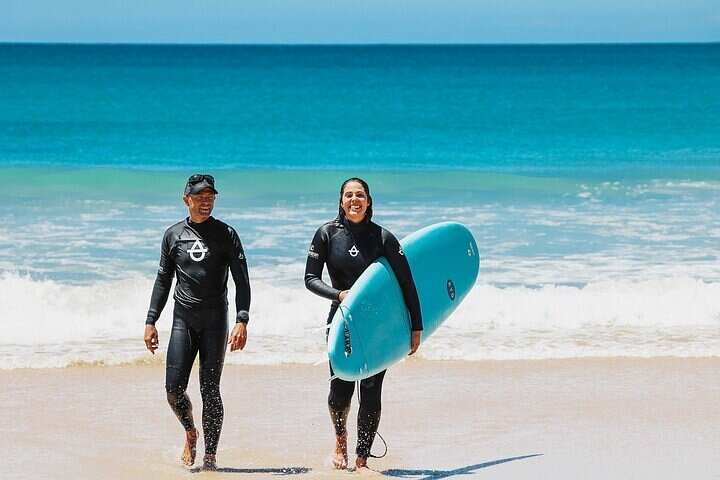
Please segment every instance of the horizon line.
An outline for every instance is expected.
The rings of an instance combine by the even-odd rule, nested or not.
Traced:
[[[90,41],[86,42],[66,41],[10,41],[0,40],[0,46],[16,45],[57,46],[165,46],[202,47],[207,46],[230,47],[430,47],[507,46],[614,46],[697,45],[713,45],[720,44],[720,40],[706,41],[608,41],[586,42],[437,42],[433,43],[425,42],[368,42],[364,43],[354,42],[319,43],[311,42],[284,43],[280,42],[250,42],[246,43],[236,42],[139,42],[132,41],[114,42],[98,42]]]

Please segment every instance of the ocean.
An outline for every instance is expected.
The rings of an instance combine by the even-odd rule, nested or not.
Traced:
[[[340,183],[350,176],[361,176],[371,184],[376,221],[401,238],[430,223],[449,220],[464,222],[474,233],[481,253],[481,272],[475,288],[449,320],[418,351],[419,359],[464,361],[593,357],[718,357],[720,349],[720,44],[477,46],[197,46],[0,44],[0,305],[0,369],[36,368],[161,362],[171,323],[170,301],[160,321],[161,355],[153,357],[145,350],[142,333],[164,230],[188,214],[180,196],[187,176],[200,171],[214,174],[219,192],[214,215],[237,228],[249,262],[253,296],[248,346],[242,354],[228,355],[228,364],[318,363],[324,360],[324,325],[329,303],[311,294],[302,284],[306,250],[317,227],[336,215]]]

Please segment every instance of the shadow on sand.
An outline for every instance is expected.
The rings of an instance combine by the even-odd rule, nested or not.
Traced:
[[[245,468],[223,467],[218,467],[213,473],[217,472],[222,473],[247,474],[260,474],[285,475],[296,475],[308,473],[313,469],[305,467],[289,467],[267,468]],[[197,467],[190,470],[193,473],[203,472],[202,467]]]
[[[469,474],[481,469],[500,464],[534,457],[542,455],[543,454],[533,454],[508,458],[491,461],[459,468],[452,470],[422,470],[394,469],[386,470],[382,472],[385,475],[393,477],[421,477],[421,480],[426,480],[446,478],[458,475],[464,475]]]

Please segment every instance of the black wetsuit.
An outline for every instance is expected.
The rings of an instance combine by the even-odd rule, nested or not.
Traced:
[[[382,256],[387,259],[400,284],[404,299],[409,312],[413,331],[422,330],[422,320],[417,292],[408,263],[396,238],[387,230],[372,222],[352,223],[345,220],[335,220],[324,225],[318,229],[312,241],[308,254],[305,273],[305,284],[309,290],[333,302],[326,322],[330,323],[339,305],[339,295],[341,291],[348,290],[371,263]],[[356,454],[360,457],[366,458],[370,456],[370,451],[380,419],[382,384],[386,370],[360,382],[360,405],[358,413],[358,439]],[[348,414],[355,384],[334,377],[330,384],[328,403],[336,435],[345,435]],[[327,265],[332,287],[322,280],[323,265]]]
[[[167,302],[173,279],[177,278],[174,294],[175,305],[172,330],[168,346],[166,370],[166,390],[169,404],[186,430],[194,428],[191,403],[186,391],[192,365],[199,352],[200,358],[200,385],[203,408],[202,420],[206,454],[215,454],[222,426],[224,412],[220,391],[220,383],[228,335],[228,307],[227,292],[228,268],[232,274],[236,288],[236,321],[245,323],[249,321],[250,289],[247,265],[240,239],[233,228],[212,217],[201,223],[194,223],[187,219],[172,226],[164,234],[158,271],[145,324],[154,325]]]

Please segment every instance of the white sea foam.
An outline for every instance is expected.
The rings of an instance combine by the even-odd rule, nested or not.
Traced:
[[[535,288],[517,286],[504,288],[486,284],[478,284],[447,322],[425,343],[418,354],[420,358],[466,360],[559,358],[595,356],[720,356],[720,284],[679,277],[638,282],[614,281],[595,283],[581,287],[548,285]],[[0,343],[0,368],[27,368],[60,367],[80,363],[116,364],[161,361],[163,355],[152,357],[145,351],[142,339],[143,325],[152,284],[151,277],[103,282],[82,286],[35,280],[16,274],[4,274],[0,279],[0,301],[4,305]],[[329,306],[328,302],[309,293],[299,280],[296,285],[275,284],[263,279],[254,282],[248,345],[245,351],[227,356],[228,363],[274,364],[283,363],[314,363],[324,359],[324,324]],[[162,355],[169,335],[172,308],[169,302],[159,322]]]

